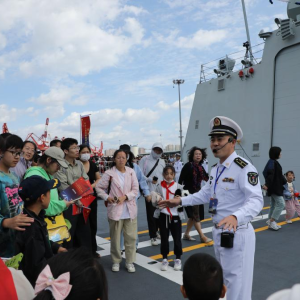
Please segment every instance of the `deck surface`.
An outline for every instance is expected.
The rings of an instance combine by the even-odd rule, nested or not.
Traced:
[[[128,273],[125,268],[125,259],[121,265],[120,272],[114,274],[111,270],[111,259],[109,253],[110,245],[109,238],[109,230],[106,211],[103,201],[98,201],[98,246],[102,257],[101,261],[105,269],[107,275],[109,287],[109,299],[114,300],[141,299],[145,300],[162,299],[167,299],[178,300],[183,298],[180,292],[180,285],[182,282],[182,272],[175,272],[172,267],[174,256],[170,255],[170,266],[167,272],[160,271],[160,246],[151,246],[147,229],[147,225],[144,199],[140,198],[138,204],[138,216],[139,248],[137,254],[136,269],[136,273]],[[300,238],[300,221],[296,215],[293,224],[286,224],[285,219],[285,212],[280,216],[279,224],[283,227],[277,232],[269,230],[266,225],[267,216],[269,209],[269,198],[266,197],[262,215],[259,216],[251,223],[256,231],[256,249],[252,298],[254,300],[264,300],[271,294],[280,289],[289,288],[296,283],[300,283],[300,269],[298,265],[299,260]],[[199,237],[195,231],[191,231],[191,235],[195,237],[197,241],[182,241],[183,251],[182,262],[183,264],[189,256],[195,253],[201,252],[210,254],[214,256],[213,246],[209,245],[201,244]],[[202,228],[207,236],[211,238],[212,222],[208,213],[202,223]],[[173,250],[173,242],[170,240],[170,250]],[[185,228],[186,219],[183,223],[183,233]],[[208,211],[207,206],[204,211]]]

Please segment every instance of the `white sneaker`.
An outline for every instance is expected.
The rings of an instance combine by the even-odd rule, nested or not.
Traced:
[[[161,266],[161,271],[167,271],[169,263],[167,259],[163,259]]]
[[[293,223],[292,220],[288,219],[290,220],[286,220],[287,224],[292,224]]]
[[[271,222],[270,221],[269,228],[270,229],[271,229],[275,231],[279,230],[280,229],[276,223],[275,221]]]
[[[151,245],[153,246],[157,246],[158,244],[158,240],[157,242],[156,238],[152,238],[151,241]]]
[[[115,262],[112,266],[112,271],[115,272],[119,272],[120,266],[120,264],[116,263]]]
[[[267,220],[266,223],[269,227],[271,222],[270,220]],[[274,221],[273,221],[277,226],[280,230],[281,229],[281,225],[279,225]]]
[[[156,232],[156,237],[157,239],[161,239],[161,237],[159,233],[160,232]]]
[[[126,267],[129,273],[134,273],[136,271],[133,263],[126,263]]]
[[[176,271],[180,271],[181,269],[181,260],[180,259],[176,259],[174,263],[174,270]]]

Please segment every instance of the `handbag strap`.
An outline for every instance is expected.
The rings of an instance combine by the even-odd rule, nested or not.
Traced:
[[[158,159],[153,167],[146,176],[148,178],[153,172],[157,166],[159,162],[159,159]]]

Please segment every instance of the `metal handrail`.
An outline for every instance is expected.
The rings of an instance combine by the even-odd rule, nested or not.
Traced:
[[[237,52],[238,53],[245,52],[245,50],[239,50],[241,51],[237,51],[230,54],[203,64],[201,64],[200,75],[200,83],[205,82],[208,80],[212,79],[212,75],[217,75],[213,72],[209,71],[212,70],[216,69],[217,63],[219,60],[223,59],[227,60],[228,56],[229,57],[236,60],[237,61],[242,59],[245,58],[245,55],[236,57]],[[256,63],[260,63],[261,61],[261,56],[260,58],[256,57],[253,55],[263,51],[263,48],[256,51],[253,51],[253,49],[265,44],[265,41],[254,46],[252,46],[252,51],[253,58]],[[233,72],[234,71],[243,63],[239,63],[234,66]],[[213,66],[210,64],[214,63],[214,65]]]

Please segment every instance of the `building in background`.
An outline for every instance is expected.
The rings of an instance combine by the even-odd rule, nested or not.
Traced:
[[[138,150],[138,154],[145,154],[146,153],[146,149],[144,148],[139,148]]]
[[[113,156],[113,155],[116,150],[117,149],[109,149],[105,150],[104,154],[105,152],[105,156]]]
[[[180,151],[180,145],[175,145],[175,151]]]
[[[137,156],[139,153],[139,149],[137,145],[132,145],[131,148],[131,152],[135,155],[133,156]]]
[[[174,145],[170,144],[165,147],[165,151],[174,151]]]

